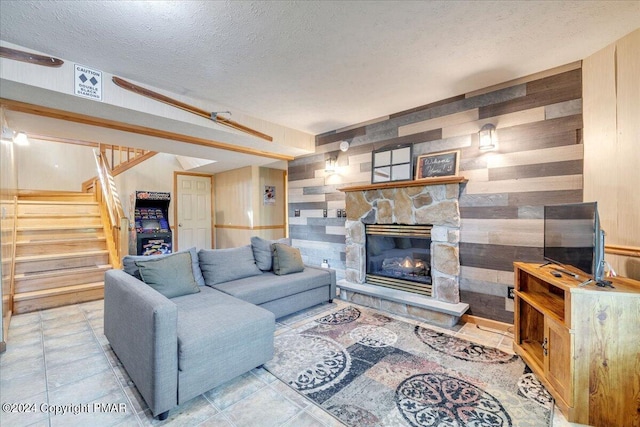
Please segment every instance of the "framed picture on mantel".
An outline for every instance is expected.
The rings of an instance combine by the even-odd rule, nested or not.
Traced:
[[[457,176],[459,171],[459,164],[460,150],[453,150],[455,151],[450,151],[421,155],[417,157],[415,178],[416,180],[425,178],[434,177]]]
[[[404,146],[386,147],[376,150],[372,154],[372,175],[371,180],[372,184],[393,181],[404,181],[412,179],[412,173],[411,169],[412,163],[412,145],[402,145]]]

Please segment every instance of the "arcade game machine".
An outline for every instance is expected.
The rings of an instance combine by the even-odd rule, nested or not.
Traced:
[[[172,234],[168,220],[168,210],[170,202],[170,192],[135,191],[135,198],[134,216],[135,224],[135,244],[135,254],[140,255],[152,255],[167,254],[172,252]]]

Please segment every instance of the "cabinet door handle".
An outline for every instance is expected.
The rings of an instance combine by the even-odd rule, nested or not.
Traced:
[[[545,337],[542,344],[543,352],[544,356],[547,356],[548,354],[548,338]]]

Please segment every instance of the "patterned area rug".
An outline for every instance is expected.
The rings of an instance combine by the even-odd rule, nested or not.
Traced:
[[[493,348],[480,345],[423,327],[410,324],[367,309],[349,306],[275,337],[275,357],[265,365],[269,371],[349,426],[359,427],[370,426],[548,426],[552,399],[520,358]]]

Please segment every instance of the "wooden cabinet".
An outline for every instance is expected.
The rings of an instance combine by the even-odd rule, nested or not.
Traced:
[[[515,331],[514,348],[554,397],[557,405],[570,422],[599,426],[640,426],[640,282],[623,278],[611,278],[614,288],[599,288],[593,282],[583,287],[577,286],[587,278],[576,279],[568,275],[557,278],[552,275],[553,266],[515,262]]]

